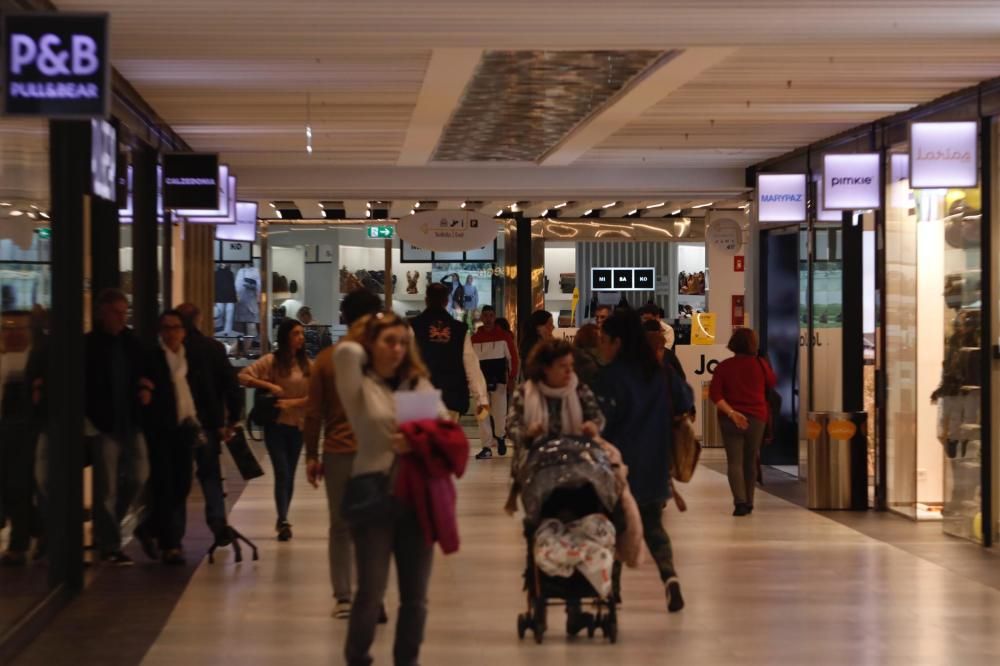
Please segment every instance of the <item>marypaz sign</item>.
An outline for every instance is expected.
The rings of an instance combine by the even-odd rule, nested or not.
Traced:
[[[863,153],[859,154],[828,154],[824,156],[823,191],[823,210],[856,210],[877,209],[881,207],[882,200],[881,167],[881,155],[877,153]]]
[[[758,221],[762,223],[785,222],[804,222],[806,218],[806,174],[759,174],[757,182],[758,202]]]
[[[107,34],[108,14],[78,14],[48,13],[44,14],[8,14],[3,16],[3,39],[5,54],[5,110],[6,114],[66,118],[106,117],[109,111],[110,93]]]
[[[929,122],[911,123],[910,128],[910,189],[933,188],[953,188],[976,187],[978,183],[978,123],[974,121],[957,122]]]

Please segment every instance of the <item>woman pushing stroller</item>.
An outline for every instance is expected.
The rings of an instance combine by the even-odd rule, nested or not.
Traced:
[[[611,594],[610,565],[615,553],[623,553],[615,532],[624,527],[635,546],[629,559],[634,563],[641,538],[641,523],[633,500],[631,510],[621,509],[623,496],[631,500],[617,449],[598,438],[605,421],[593,392],[574,375],[572,346],[563,340],[547,340],[535,346],[526,363],[526,381],[515,393],[508,419],[508,432],[517,445],[512,465],[513,482],[506,510],[513,515],[519,494],[525,507],[525,533],[529,546],[526,582],[529,611],[517,619],[520,636],[530,627],[539,643],[545,630],[546,599],[565,599],[568,633],[575,634],[585,627],[591,636],[598,625],[612,641],[616,637],[615,595]],[[581,611],[582,598],[595,598],[596,616]]]

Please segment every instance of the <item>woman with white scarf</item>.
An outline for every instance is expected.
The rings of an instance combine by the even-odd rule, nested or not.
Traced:
[[[580,382],[574,371],[573,347],[567,341],[554,339],[541,342],[533,349],[526,362],[525,371],[526,380],[514,393],[507,421],[508,436],[516,446],[512,466],[512,477],[516,477],[531,448],[547,439],[565,434],[592,437],[599,435],[605,424],[605,419],[590,388]]]

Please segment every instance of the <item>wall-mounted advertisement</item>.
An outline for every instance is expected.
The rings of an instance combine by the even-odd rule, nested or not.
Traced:
[[[858,153],[854,154],[828,154],[824,156],[822,209],[833,211],[879,209],[882,205],[881,155],[877,153]]]
[[[762,223],[787,223],[804,222],[806,218],[806,174],[759,174],[757,179],[758,221]]]
[[[651,267],[593,267],[591,271],[591,291],[655,291],[655,269]]]
[[[910,188],[915,189],[940,188],[970,188],[978,186],[978,123],[974,121],[956,122],[916,122],[910,124]]]
[[[219,163],[217,154],[181,153],[168,153],[163,156],[163,192],[164,206],[169,209],[198,209],[209,213],[219,207]]]
[[[485,305],[493,305],[492,296],[492,271],[485,271],[480,263],[433,263],[430,280],[448,285],[452,291],[447,310],[456,318],[470,325],[478,320],[480,309]]]

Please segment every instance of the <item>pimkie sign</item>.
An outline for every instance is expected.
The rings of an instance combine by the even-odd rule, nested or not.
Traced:
[[[102,118],[108,115],[110,104],[110,88],[107,35],[108,14],[29,13],[25,14],[4,14],[3,19],[3,38],[5,57],[4,101],[6,114],[57,118]]]

